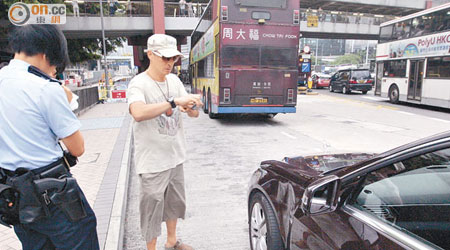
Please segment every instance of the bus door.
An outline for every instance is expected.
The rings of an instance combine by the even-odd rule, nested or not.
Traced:
[[[377,65],[376,73],[375,88],[375,95],[381,95],[381,87],[383,75],[384,69],[384,62],[379,62]]]
[[[411,60],[410,63],[409,81],[408,88],[407,99],[410,100],[415,100],[419,101],[421,100],[422,88],[424,72],[424,60]]]

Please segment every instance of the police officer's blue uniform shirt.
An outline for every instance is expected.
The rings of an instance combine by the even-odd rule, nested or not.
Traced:
[[[74,113],[71,111],[67,97],[62,87],[57,83],[46,80],[27,72],[29,64],[21,60],[13,59],[7,67],[0,69],[0,167],[13,171],[20,167],[30,169],[34,169],[48,165],[62,157],[62,151],[58,144],[58,140],[69,136],[80,129],[81,125]]]

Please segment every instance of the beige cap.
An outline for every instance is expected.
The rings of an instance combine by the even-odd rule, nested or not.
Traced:
[[[159,52],[162,56],[167,57],[171,57],[176,56],[178,55],[183,57],[182,53],[177,50],[177,42],[175,38],[171,36],[163,34],[154,34],[148,38],[147,44],[147,48],[144,52],[151,51],[155,51]]]

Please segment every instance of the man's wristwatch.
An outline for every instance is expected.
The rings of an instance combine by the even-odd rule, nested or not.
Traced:
[[[174,100],[174,97],[169,97],[167,100],[170,104],[172,108],[176,108],[177,105],[176,104]]]

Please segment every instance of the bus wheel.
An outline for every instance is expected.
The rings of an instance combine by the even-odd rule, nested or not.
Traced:
[[[206,97],[206,93],[205,89],[203,89],[202,94],[203,94],[202,97],[203,106],[203,110],[205,114],[208,114],[208,103]]]
[[[391,103],[395,103],[394,104],[399,102],[399,91],[397,86],[396,85],[392,85],[389,90],[389,98]]]
[[[214,119],[218,117],[218,114],[214,114],[212,111],[212,109],[211,94],[209,90],[208,93],[208,109],[209,113],[208,111],[209,118]]]

